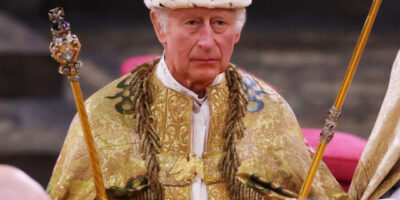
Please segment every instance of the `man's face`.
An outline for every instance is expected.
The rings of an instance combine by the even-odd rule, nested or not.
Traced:
[[[222,9],[192,8],[188,9],[180,9],[172,10],[169,16],[168,28],[165,33],[160,33],[156,29],[160,42],[164,45],[166,62],[172,74],[176,80],[189,89],[195,84],[202,85],[205,87],[211,85],[217,75],[225,71],[229,63],[233,50],[234,46],[238,41],[240,37],[240,31],[236,27],[236,14],[234,10]]]

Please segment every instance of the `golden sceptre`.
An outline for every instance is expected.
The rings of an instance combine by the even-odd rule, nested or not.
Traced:
[[[337,123],[340,116],[342,107],[350,85],[354,76],[356,70],[364,50],[378,12],[379,8],[381,4],[382,0],[374,0],[363,28],[355,48],[345,76],[340,89],[338,93],[333,107],[329,110],[329,114],[325,121],[325,124],[322,130],[321,135],[320,141],[310,169],[307,177],[303,185],[299,196],[299,200],[302,200],[306,199],[308,195],[311,188],[312,182],[317,170],[319,164],[321,160],[326,147],[328,143],[332,140]]]
[[[63,8],[58,7],[49,11],[49,20],[53,23],[51,29],[53,40],[50,44],[51,57],[61,64],[58,70],[60,74],[68,76],[72,88],[77,110],[78,110],[80,120],[86,143],[90,161],[90,165],[97,193],[97,199],[102,200],[106,200],[107,198],[105,190],[96,150],[88,119],[79,83],[79,75],[78,77],[79,70],[82,66],[82,62],[77,59],[80,52],[81,46],[78,37],[70,32],[70,24],[65,19],[65,14]]]

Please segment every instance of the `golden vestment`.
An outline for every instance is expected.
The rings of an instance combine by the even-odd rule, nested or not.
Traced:
[[[374,200],[380,198],[400,180],[400,95],[400,50],[393,65],[390,81],[387,92],[377,119],[365,149],[357,166],[349,192],[354,199],[358,199],[365,200],[369,199]]]
[[[207,148],[200,161],[192,160],[190,145],[191,117],[193,99],[164,86],[152,72],[149,79],[151,92],[154,99],[151,105],[151,115],[154,120],[161,143],[161,149],[157,157],[160,164],[160,181],[163,187],[165,199],[183,200],[190,199],[190,183],[196,173],[200,175],[207,185],[207,190],[209,199],[221,200],[230,199],[230,194],[227,188],[227,183],[220,171],[219,164],[224,154],[224,143],[223,130],[226,124],[226,114],[229,108],[227,103],[229,91],[225,79],[219,84],[206,88],[207,96],[209,101],[211,117]],[[272,183],[279,185],[283,188],[294,193],[299,193],[311,162],[311,157],[296,119],[290,107],[281,96],[270,87],[256,78],[244,72],[240,72],[243,78],[244,92],[248,98],[247,112],[243,120],[245,127],[244,136],[236,145],[240,163],[238,173],[255,174]],[[130,100],[131,93],[127,81],[130,73],[116,80],[97,92],[86,101],[87,110],[92,131],[94,137],[106,188],[115,187],[124,188],[130,178],[145,175],[146,171],[145,163],[140,154],[140,139],[134,128],[136,122],[131,113],[132,106]],[[48,191],[53,199],[95,199],[95,191],[84,140],[78,116],[73,119],[65,142],[48,187]],[[319,199],[350,199],[337,182],[325,165],[321,164],[317,174],[309,197]],[[268,199],[284,199],[284,197],[271,191]],[[157,59],[146,64],[156,66]]]

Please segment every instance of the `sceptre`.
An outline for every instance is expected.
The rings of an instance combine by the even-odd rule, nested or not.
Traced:
[[[350,85],[354,76],[356,70],[368,39],[377,15],[379,8],[381,4],[382,0],[374,0],[357,43],[355,48],[345,76],[341,86],[340,90],[337,95],[334,105],[329,111],[329,114],[325,121],[325,124],[322,130],[321,135],[320,141],[310,169],[309,170],[307,177],[303,185],[299,196],[299,200],[303,200],[307,198],[308,195],[311,188],[312,182],[317,170],[319,164],[322,158],[324,152],[327,145],[333,138],[335,129],[337,125],[338,120],[341,114],[341,110]]]
[[[58,69],[59,73],[68,77],[71,85],[76,106],[79,116],[83,132],[90,161],[90,165],[97,193],[97,198],[100,200],[105,200],[107,199],[98,158],[90,128],[86,111],[79,83],[79,75],[78,77],[79,70],[82,66],[82,62],[78,58],[79,52],[80,54],[81,45],[77,36],[71,33],[70,29],[70,25],[65,19],[65,14],[63,8],[58,7],[48,11],[49,18],[52,23],[51,31],[53,38],[52,42],[50,44],[51,57],[61,64]]]

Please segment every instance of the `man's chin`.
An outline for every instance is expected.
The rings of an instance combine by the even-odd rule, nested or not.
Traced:
[[[211,85],[214,81],[215,79],[218,75],[218,73],[206,73],[202,72],[204,73],[199,72],[199,73],[194,74],[194,79],[198,80],[196,81],[198,82],[209,83]]]
[[[221,72],[222,68],[220,67],[220,63],[216,64],[210,65],[192,65],[191,70],[192,68],[191,73],[192,77],[199,81],[210,82],[212,83],[215,79]]]

